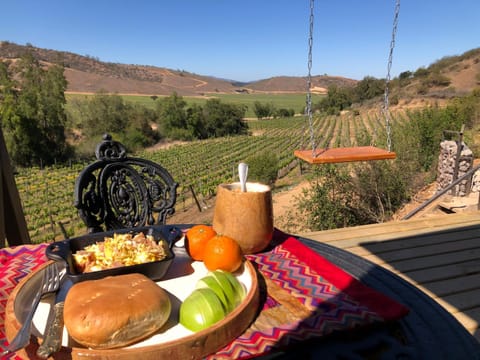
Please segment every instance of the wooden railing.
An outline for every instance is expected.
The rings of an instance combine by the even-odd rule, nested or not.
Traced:
[[[435,193],[431,198],[427,200],[416,208],[403,217],[402,220],[407,220],[425,208],[436,200],[443,195],[449,191],[455,186],[465,179],[472,176],[476,171],[480,169],[480,165],[477,165],[461,176],[454,181],[443,189]],[[476,208],[480,210],[480,197]]]

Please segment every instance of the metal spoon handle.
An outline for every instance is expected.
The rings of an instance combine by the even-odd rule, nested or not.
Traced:
[[[241,190],[243,192],[247,192],[246,185],[248,173],[248,165],[244,163],[240,163],[238,166],[239,180],[240,180]]]

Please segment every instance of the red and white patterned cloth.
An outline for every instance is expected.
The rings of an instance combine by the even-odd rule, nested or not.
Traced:
[[[296,239],[276,230],[274,241],[277,246],[266,252],[247,256],[249,260],[255,263],[263,277],[270,280],[298,301],[298,307],[302,306],[310,311],[307,317],[280,324],[276,323],[272,326],[253,326],[235,340],[212,356],[211,359],[249,358],[275,350],[284,348],[304,340],[327,335],[335,332],[356,329],[376,323],[396,320],[408,314],[408,308],[381,293],[365,285]],[[268,293],[261,312],[267,312],[277,307],[283,306]]]
[[[7,341],[5,331],[5,313],[8,297],[18,283],[27,275],[38,268],[48,260],[45,254],[45,249],[47,244],[41,244],[39,245],[25,245],[8,248],[4,248],[0,249],[0,352],[4,351],[5,346]],[[13,359],[21,359],[13,354],[8,358]]]

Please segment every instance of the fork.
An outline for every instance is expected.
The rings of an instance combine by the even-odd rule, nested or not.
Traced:
[[[17,351],[27,346],[30,341],[31,327],[34,314],[43,295],[56,291],[57,291],[60,285],[62,275],[59,271],[57,264],[54,263],[46,267],[46,268],[43,272],[41,287],[33,299],[31,308],[20,329],[14,339],[10,342],[5,351],[0,354],[0,358]]]

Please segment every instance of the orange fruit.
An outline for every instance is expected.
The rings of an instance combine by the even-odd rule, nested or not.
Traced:
[[[213,227],[207,225],[203,225],[195,225],[186,232],[186,241],[185,245],[187,252],[192,259],[199,261],[203,261],[204,255],[205,250],[207,242],[217,234],[213,228]]]
[[[221,235],[216,235],[207,242],[204,255],[204,264],[209,271],[221,270],[229,272],[233,272],[240,268],[243,258],[241,248],[237,241],[227,236]]]

